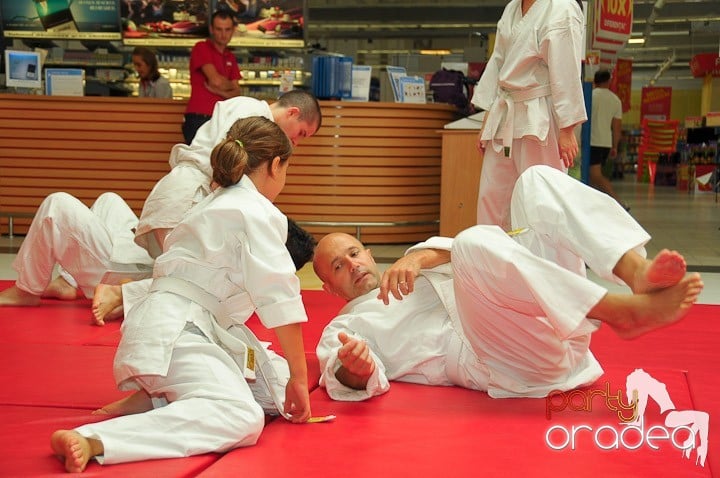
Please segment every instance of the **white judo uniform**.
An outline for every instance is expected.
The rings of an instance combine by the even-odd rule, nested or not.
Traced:
[[[521,173],[532,165],[545,164],[565,171],[557,146],[559,129],[583,122],[587,119],[581,81],[581,68],[584,40],[584,15],[575,0],[536,0],[524,17],[521,12],[521,0],[511,0],[498,23],[494,50],[483,74],[475,89],[471,102],[478,107],[487,111],[482,138],[486,143],[480,183],[477,216],[478,224],[496,224],[507,230],[510,224],[510,200],[514,184]]]
[[[324,330],[317,349],[322,374],[320,381],[332,399],[341,400],[363,400],[389,391],[391,380],[434,385],[455,385],[488,392],[491,397],[543,397],[553,390],[566,390],[592,383],[602,375],[602,369],[588,348],[591,334],[598,325],[585,317],[608,291],[579,274],[575,261],[570,261],[571,271],[552,261],[566,260],[570,252],[583,260],[601,277],[621,283],[612,271],[619,259],[630,249],[646,256],[644,245],[651,238],[614,200],[547,166],[536,166],[526,171],[519,179],[512,196],[513,227],[528,230],[512,238],[497,226],[479,225],[463,231],[454,239],[435,237],[410,249],[432,248],[451,251],[452,261],[430,270],[423,270],[416,280],[414,292],[385,306],[374,290],[349,302]],[[341,364],[336,355],[341,345],[337,336],[342,331],[366,341],[377,366],[365,390],[355,390],[341,384],[334,375]]]
[[[268,102],[247,97],[236,97],[216,103],[211,119],[200,127],[191,145],[177,144],[172,148],[169,162],[172,170],[156,183],[146,200],[143,207],[135,236],[135,242],[147,250],[151,257],[158,257],[163,251],[163,245],[157,243],[153,234],[154,229],[174,229],[191,209],[211,193],[212,168],[209,161],[212,149],[225,138],[229,129],[238,119],[259,116],[274,120]],[[123,307],[126,312],[149,291],[151,280],[141,280],[122,284]]]
[[[188,211],[210,193],[210,184],[212,176],[210,157],[213,148],[226,137],[229,129],[238,119],[259,116],[274,120],[269,106],[267,102],[247,97],[237,97],[216,103],[211,119],[201,126],[190,145],[176,144],[171,151],[169,162],[172,170],[157,182],[144,203],[135,237],[136,242],[150,252],[151,256],[156,257],[163,252],[162,244],[156,244],[152,233],[153,229],[173,229],[184,217]]]
[[[76,428],[83,436],[97,438],[103,442],[105,454],[97,460],[107,464],[157,458],[180,457],[209,452],[222,452],[236,447],[252,445],[257,441],[264,424],[264,413],[240,369],[216,334],[213,315],[205,308],[182,295],[161,290],[151,292],[126,314],[122,327],[122,336],[114,362],[115,379],[121,389],[143,388],[154,397],[167,399],[168,404],[144,413],[119,417]],[[270,328],[307,321],[293,264],[286,247],[287,219],[274,205],[259,193],[250,179],[245,175],[237,185],[218,190],[190,213],[166,239],[167,251],[156,259],[154,273],[156,283],[166,277],[174,278],[215,296],[225,309],[232,311],[232,320],[241,325],[255,311],[265,327]],[[285,368],[278,372],[288,378],[286,362]]]
[[[99,196],[90,209],[78,199],[64,192],[51,193],[40,205],[21,247],[13,263],[18,275],[16,284],[19,289],[35,295],[41,295],[50,282],[55,264],[59,264],[64,271],[63,276],[73,285],[80,288],[87,297],[93,297],[95,287],[99,284],[106,272],[111,271],[133,273],[150,273],[153,262],[147,251],[134,242],[134,230],[138,223],[138,219],[128,205],[116,193],[105,193]]]

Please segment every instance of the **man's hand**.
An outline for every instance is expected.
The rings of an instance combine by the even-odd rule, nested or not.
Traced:
[[[449,251],[441,249],[431,249],[415,250],[400,258],[384,272],[381,280],[380,291],[377,298],[382,300],[385,305],[389,305],[389,294],[391,294],[397,299],[401,301],[404,295],[408,295],[414,291],[415,280],[422,269],[430,269],[443,264],[450,262],[451,255]]]
[[[342,365],[336,372],[336,378],[344,385],[354,389],[361,390],[365,389],[370,376],[374,373],[376,366],[366,342],[349,336],[343,332],[339,332],[338,337],[342,345],[337,355]]]
[[[389,305],[389,294],[391,294],[398,300],[402,300],[403,296],[411,293],[414,289],[415,278],[419,275],[422,265],[419,254],[415,253],[411,253],[400,258],[384,272],[381,281],[378,299],[381,299],[385,305]]]
[[[284,412],[290,415],[290,421],[293,423],[305,423],[311,416],[311,412],[309,394],[307,383],[298,380],[291,377],[286,386],[285,393],[285,397]]]

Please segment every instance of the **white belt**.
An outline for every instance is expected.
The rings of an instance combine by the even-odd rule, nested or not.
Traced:
[[[493,104],[489,112],[486,116],[487,122],[486,129],[490,134],[490,139],[493,149],[499,153],[504,150],[504,155],[510,158],[514,134],[514,104],[517,102],[522,102],[551,95],[551,89],[549,85],[541,85],[531,88],[512,91],[500,89],[500,96]],[[487,132],[482,135],[486,136]]]
[[[279,413],[287,419],[292,418],[284,412],[284,397],[280,397],[271,383],[278,381],[277,375],[265,348],[249,328],[243,324],[238,324],[230,319],[226,306],[214,296],[193,283],[173,277],[161,277],[153,280],[150,291],[161,291],[170,292],[188,299],[208,310],[214,316],[213,327],[222,345],[235,360],[242,371],[245,378],[251,381],[256,380],[256,368],[260,374]]]

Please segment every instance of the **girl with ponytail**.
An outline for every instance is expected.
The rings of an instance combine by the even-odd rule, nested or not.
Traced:
[[[292,148],[291,142],[277,125],[264,117],[239,119],[228,132],[227,138],[213,149],[211,159],[215,191],[196,206],[166,238],[165,251],[155,262],[152,290],[126,314],[114,363],[115,378],[120,389],[139,391],[100,410],[120,416],[69,430],[57,430],[50,441],[54,451],[64,457],[66,471],[83,471],[91,458],[107,464],[226,451],[256,443],[264,426],[264,412],[282,415],[294,423],[305,423],[310,417],[307,370],[300,325],[307,320],[294,265],[285,244],[289,220],[272,203],[283,188]],[[255,312],[264,326],[274,330],[285,359],[263,348],[243,324]]]

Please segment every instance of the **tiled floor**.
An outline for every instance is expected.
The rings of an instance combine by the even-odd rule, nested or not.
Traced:
[[[706,287],[700,298],[700,303],[720,304],[720,202],[716,202],[715,194],[701,193],[689,194],[670,187],[652,187],[646,184],[636,182],[627,174],[624,179],[614,181],[613,184],[619,196],[631,206],[631,214],[647,229],[654,239],[648,244],[648,255],[653,256],[662,248],[676,249],[685,255],[690,270],[701,272]],[[408,245],[370,245],[374,256],[380,262],[385,264],[402,255]],[[15,279],[15,273],[10,266],[14,257],[13,253],[0,253],[0,279]],[[310,289],[320,288],[320,283],[312,270],[312,266],[308,265],[299,272],[303,288]],[[22,237],[9,238],[3,235],[0,239],[0,251],[17,250],[22,241]],[[603,282],[590,274],[592,278],[614,291],[628,290],[621,287]]]

